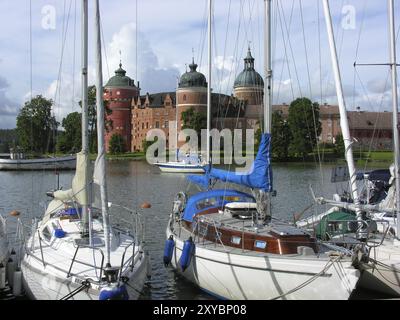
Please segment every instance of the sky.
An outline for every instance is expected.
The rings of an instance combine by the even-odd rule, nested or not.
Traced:
[[[53,111],[59,122],[70,112],[79,111],[80,91],[80,58],[81,54],[80,25],[81,0],[1,0],[0,5],[0,96],[0,128],[14,128],[19,110],[30,97],[41,94],[54,101]],[[193,57],[199,66],[198,70],[207,76],[207,0],[100,0],[103,37],[103,74],[105,82],[113,75],[121,59],[127,75],[140,82],[141,94],[176,90],[178,77],[185,72]],[[289,103],[297,97],[306,96],[319,103],[337,103],[328,44],[326,28],[321,0],[287,0],[273,2],[272,26],[273,48],[274,103]],[[363,110],[378,111],[391,110],[391,85],[388,66],[353,67],[353,63],[388,63],[389,56],[387,2],[382,0],[331,0],[330,3],[347,110],[355,110],[357,106]],[[255,59],[255,69],[263,75],[263,0],[214,0],[212,35],[212,79],[211,84],[213,91],[231,95],[234,79],[243,70],[243,60],[249,46]],[[95,79],[94,60],[94,1],[89,1],[89,83],[93,84]],[[400,25],[400,1],[396,1],[396,29],[397,33]]]

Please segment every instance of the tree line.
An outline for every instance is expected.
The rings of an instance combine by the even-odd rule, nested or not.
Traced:
[[[28,154],[63,153],[75,153],[82,149],[81,116],[81,112],[73,112],[68,114],[61,122],[62,131],[58,130],[60,124],[52,113],[52,109],[54,104],[52,100],[46,98],[41,95],[37,96],[26,102],[17,116],[16,127],[12,143],[19,146]],[[97,126],[96,103],[96,87],[91,85],[88,89],[88,126],[89,150],[92,154],[97,152]],[[106,130],[112,129],[112,121],[106,119],[107,115],[111,114],[107,101],[104,101],[105,108],[105,124]],[[11,145],[9,141],[4,148],[9,150]],[[82,106],[81,101],[78,105]]]

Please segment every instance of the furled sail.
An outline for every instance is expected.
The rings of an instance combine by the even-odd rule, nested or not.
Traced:
[[[88,176],[87,168],[86,163],[88,160],[88,155],[81,152],[77,154],[76,171],[75,175],[72,181],[72,188],[66,191],[61,190],[54,192],[54,196],[55,200],[66,201],[73,200],[77,201],[81,205],[88,205],[87,191],[85,192],[86,183]]]
[[[261,140],[258,152],[249,172],[244,174],[232,172],[226,170],[216,169],[207,166],[205,175],[201,176],[196,176],[192,175],[187,178],[188,180],[201,186],[207,188],[212,180],[217,180],[234,183],[252,188],[259,189],[266,192],[272,192],[272,172],[270,160],[271,135],[266,133],[261,135]]]

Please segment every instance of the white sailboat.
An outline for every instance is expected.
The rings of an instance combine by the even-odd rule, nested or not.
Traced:
[[[57,157],[35,158],[31,159],[19,158],[12,157],[11,154],[9,158],[0,158],[0,170],[55,170],[70,170],[76,168],[76,155]]]
[[[139,215],[130,212],[136,225],[124,230],[111,226],[109,222],[109,209],[116,205],[108,203],[105,168],[103,88],[102,80],[99,0],[95,1],[96,17],[96,27],[97,99],[98,155],[95,166],[94,183],[100,187],[101,201],[101,210],[94,207],[89,198],[88,121],[87,108],[88,18],[88,0],[82,0],[82,150],[77,156],[76,173],[72,182],[72,189],[65,191],[57,191],[53,193],[54,200],[50,202],[42,219],[32,226],[32,233],[25,245],[26,252],[21,264],[25,289],[30,298],[47,300],[64,299],[80,300],[137,299],[143,287],[148,268],[148,260],[143,251],[138,235]]]
[[[399,163],[400,159],[398,121],[398,102],[397,85],[395,33],[394,20],[394,0],[387,0],[388,8],[390,43],[390,64],[392,79],[393,142],[394,150],[394,164],[390,169],[391,173],[390,186],[386,198],[376,204],[359,204],[325,199],[321,197],[314,199],[319,203],[334,206],[327,211],[316,216],[312,216],[297,222],[297,226],[305,228],[312,228],[321,234],[327,234],[318,230],[322,225],[324,230],[330,224],[331,229],[340,229],[335,236],[335,232],[330,233],[327,240],[337,243],[341,243],[354,250],[355,261],[362,272],[359,286],[371,290],[394,296],[400,296],[400,243],[399,239],[400,225],[397,215],[400,196]],[[350,220],[354,220],[357,210],[361,210],[367,214],[363,223],[367,232],[364,238],[365,243],[360,243],[355,239],[354,234],[357,228],[342,227]],[[338,221],[338,217],[342,214],[345,221]]]
[[[400,222],[398,215],[400,200],[400,176],[399,172],[400,164],[400,149],[398,119],[398,93],[396,47],[395,19],[394,10],[394,0],[387,0],[388,7],[390,50],[389,54],[390,58],[390,62],[392,86],[393,136],[394,158],[394,182],[393,187],[394,195],[391,209],[393,209],[391,222],[383,219],[384,223],[388,223],[384,233],[380,233],[376,235],[372,234],[368,259],[363,259],[360,264],[360,269],[364,271],[360,285],[366,288],[382,292],[400,297]],[[375,216],[375,221],[383,216]],[[394,231],[387,233],[390,230]]]
[[[270,161],[272,86],[271,53],[271,0],[265,0],[266,29],[265,34],[265,57],[264,132],[252,171],[245,175],[237,175],[226,171],[208,168],[204,176],[189,176],[190,180],[204,186],[208,190],[187,197],[182,191],[176,197],[166,232],[167,238],[164,253],[164,264],[170,264],[178,272],[205,291],[220,298],[229,299],[348,299],[358,282],[360,273],[352,267],[351,257],[348,251],[336,246],[319,243],[307,233],[271,216],[270,200],[272,188],[272,173]],[[209,184],[210,180],[226,181],[249,187],[252,193],[246,193],[231,189],[212,189]],[[209,48],[208,57],[211,62],[211,0],[209,0]],[[208,89],[210,94],[211,70],[209,70]],[[208,132],[210,128],[210,113],[208,113]],[[208,99],[208,111],[210,112],[210,99]],[[208,161],[210,147],[206,154]]]
[[[178,138],[179,134],[178,129],[178,118],[179,114],[178,109],[178,93],[176,96],[176,108],[175,123],[175,127],[176,135],[175,133],[176,153],[176,161],[160,162],[154,164],[159,168],[161,172],[172,173],[204,173],[204,169],[206,164],[203,160],[202,162],[201,154],[193,153],[195,154],[189,152],[184,156],[180,154],[178,146]],[[192,64],[194,66],[194,60]]]

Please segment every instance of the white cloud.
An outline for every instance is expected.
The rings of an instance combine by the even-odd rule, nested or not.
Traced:
[[[7,95],[7,89],[9,85],[6,79],[0,76],[0,128],[11,128],[15,127],[15,118],[18,112],[18,108],[16,103],[15,102],[10,100]]]
[[[112,40],[107,46],[106,52],[108,59],[108,63],[110,70],[110,76],[114,76],[113,71],[118,68],[121,50],[123,68],[127,71],[127,75],[134,79],[136,83],[140,80],[141,94],[148,92],[151,93],[165,91],[175,90],[176,84],[176,78],[180,73],[178,69],[174,66],[168,67],[161,67],[159,63],[159,59],[142,32],[138,32],[138,46],[136,49],[136,28],[135,23],[130,23],[121,27],[119,31],[112,36]],[[136,50],[138,53],[138,59],[137,71],[138,75],[136,75]],[[109,78],[107,73],[105,79]]]

